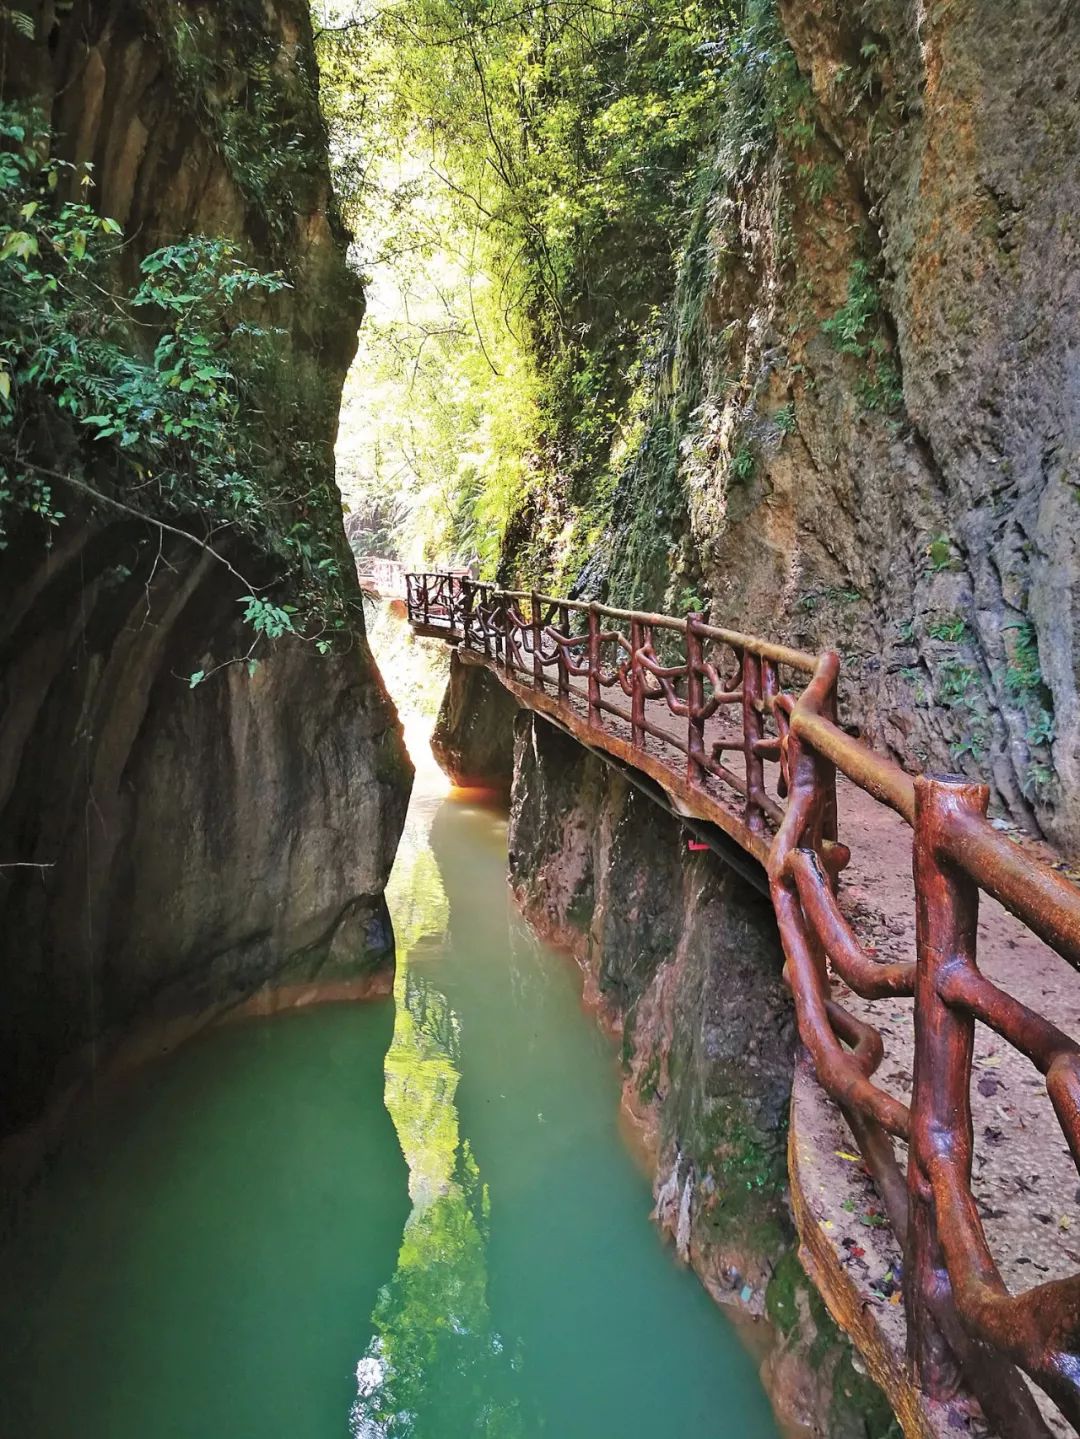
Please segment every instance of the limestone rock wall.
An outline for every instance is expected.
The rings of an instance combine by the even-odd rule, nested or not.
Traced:
[[[507,568],[558,533],[561,509],[591,482],[608,531],[576,581],[579,593],[647,609],[708,609],[715,623],[842,652],[847,719],[907,765],[986,777],[998,812],[1080,854],[1080,524],[1078,205],[1080,201],[1080,11],[1071,0],[758,0],[741,8],[743,30],[724,48],[728,94],[714,146],[697,157],[699,201],[686,230],[662,336],[650,349],[631,427],[618,425],[608,467],[619,477],[612,510],[606,513],[607,474],[567,479],[554,456],[511,537]]]
[[[252,636],[240,630],[242,580],[191,541],[65,492],[65,517],[49,549],[25,527],[14,532],[0,575],[0,1135],[26,1124],[79,1069],[74,1057],[103,1059],[116,1037],[145,1020],[244,1001],[266,984],[363,978],[393,965],[393,948],[383,891],[404,817],[411,774],[397,719],[368,651],[361,619],[332,656],[298,640],[273,646],[252,675],[241,662]],[[332,446],[337,402],[362,312],[362,294],[345,266],[343,237],[334,212],[315,92],[309,12],[305,0],[210,4],[189,0],[81,0],[65,6],[21,0],[38,27],[32,45],[2,28],[4,86],[50,109],[63,152],[95,163],[95,204],[123,223],[131,241],[124,264],[188,232],[233,236],[262,268],[283,267],[292,284],[267,317],[283,329],[294,382],[311,386],[311,444]],[[266,174],[242,171],[233,142],[244,114],[265,126]],[[60,426],[42,441],[42,462],[77,475],[85,459]],[[264,583],[275,579],[265,560],[214,537],[240,571]],[[209,71],[182,46],[194,33],[215,62]],[[209,677],[193,690],[186,678],[201,668]]]
[[[977,1],[919,6],[882,0],[852,6],[825,0],[780,0],[780,19],[817,108],[818,136],[787,171],[790,235],[768,210],[769,175],[735,201],[730,220],[741,232],[733,273],[716,287],[717,326],[738,319],[738,365],[758,394],[759,466],[749,486],[720,482],[710,501],[690,506],[726,611],[845,651],[854,718],[909,763],[983,774],[1013,818],[1039,826],[1072,853],[1080,849],[1077,585],[1078,416],[1075,341],[1080,305],[1074,216],[1080,192],[1075,156],[1080,124],[1080,14],[1065,0],[1005,6]],[[896,366],[897,406],[865,388],[871,361],[843,350],[820,326],[850,302],[857,264],[866,265],[876,309],[870,326]],[[787,403],[793,416],[790,436],[769,435],[769,419]]]
[[[514,769],[513,723],[517,710],[516,702],[495,677],[483,668],[462,662],[456,651],[452,654],[450,676],[430,742],[436,759],[455,785],[466,788],[485,788],[509,795]]]

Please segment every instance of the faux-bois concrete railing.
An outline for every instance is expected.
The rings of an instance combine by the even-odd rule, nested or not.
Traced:
[[[903,1275],[910,1363],[915,1380],[931,1398],[948,1398],[963,1375],[991,1420],[1010,1436],[1048,1436],[1050,1431],[1015,1365],[1043,1387],[1074,1426],[1080,1428],[1080,1274],[1010,1294],[989,1249],[972,1191],[973,1129],[970,1094],[975,1023],[987,1024],[1040,1071],[1074,1160],[1080,1168],[1080,1046],[1052,1023],[991,983],[976,967],[976,927],[980,890],[995,897],[1065,960],[1080,970],[1080,892],[1052,869],[1033,860],[987,821],[988,788],[962,777],[910,775],[844,731],[835,718],[839,657],[832,651],[814,655],[710,625],[698,614],[677,618],[492,587],[457,575],[429,573],[406,575],[409,619],[415,631],[452,641],[495,669],[523,704],[557,719],[575,735],[650,774],[685,809],[718,825],[766,868],[801,1035],[821,1084],[838,1104],[877,1183],[890,1223],[905,1252]],[[866,951],[837,901],[838,876],[851,858],[837,831],[837,770],[912,826],[916,905],[916,961],[881,963]],[[879,1032],[838,1004],[830,991],[829,965],[859,997],[914,997],[914,1082],[910,1107],[873,1082],[885,1050]],[[896,1160],[894,1138],[909,1146],[906,1176]],[[716,734],[717,715],[734,721]]]

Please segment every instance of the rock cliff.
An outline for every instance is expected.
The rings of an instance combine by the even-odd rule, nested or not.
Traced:
[[[781,0],[744,6],[743,29],[724,40],[726,104],[714,146],[705,156],[661,340],[647,353],[637,430],[617,429],[609,468],[618,478],[604,543],[578,580],[581,591],[652,608],[706,606],[716,622],[843,652],[850,719],[908,764],[985,774],[1004,813],[1080,851],[1078,556],[1077,323],[1080,318],[1077,243],[1080,12],[1066,0],[908,4],[908,0]],[[548,461],[549,474],[510,536],[521,550],[565,523],[564,507],[582,490]],[[608,480],[596,475],[598,524]],[[602,341],[583,327],[582,352]]]
[[[439,764],[456,786],[464,788],[485,788],[509,796],[514,772],[513,720],[517,710],[514,700],[497,680],[483,668],[462,664],[457,655],[452,653],[450,674],[431,739],[431,747]]]
[[[15,526],[0,572],[0,1050],[0,1134],[30,1121],[79,1055],[101,1056],[119,1033],[139,1022],[241,1002],[265,985],[362,978],[392,965],[394,947],[382,894],[403,819],[411,773],[394,711],[367,649],[360,605],[328,655],[298,638],[260,645],[258,668],[234,662],[248,651],[252,632],[241,633],[242,574],[272,587],[282,578],[279,558],[158,509],[132,478],[106,505],[55,484],[65,515],[47,546],[31,516]],[[333,209],[317,95],[308,8],[304,0],[207,4],[194,0],[22,0],[35,37],[2,26],[4,94],[35,98],[49,112],[61,155],[95,164],[94,206],[122,224],[128,240],[119,264],[133,275],[147,252],[191,233],[231,237],[251,264],[283,271],[291,287],[269,301],[262,317],[280,335],[286,385],[303,392],[304,443],[328,474],[340,391],[362,312],[362,293],[344,264],[344,238]],[[39,439],[38,458],[66,476],[96,479],[84,442],[57,422]],[[328,478],[310,512],[310,528],[351,574],[336,491]],[[131,503],[166,522],[131,517]],[[208,537],[228,565],[202,547]]]

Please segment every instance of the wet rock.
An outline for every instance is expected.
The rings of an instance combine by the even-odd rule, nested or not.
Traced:
[[[519,708],[507,690],[484,668],[463,662],[455,651],[451,661],[450,677],[431,739],[431,748],[438,762],[454,784],[460,787],[485,789],[509,795],[513,775],[514,723]]]

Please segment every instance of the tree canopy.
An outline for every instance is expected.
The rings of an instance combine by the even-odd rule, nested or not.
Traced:
[[[613,468],[639,421],[633,397],[672,282],[696,196],[698,161],[731,99],[728,80],[734,48],[747,36],[743,4],[701,0],[390,0],[369,5],[317,0],[314,9],[325,110],[330,124],[337,185],[369,284],[370,310],[361,335],[361,358],[347,408],[344,487],[357,503],[391,504],[401,551],[413,560],[462,558],[475,547],[490,572],[516,520],[531,511],[540,543],[570,571],[588,555],[612,488]]]

